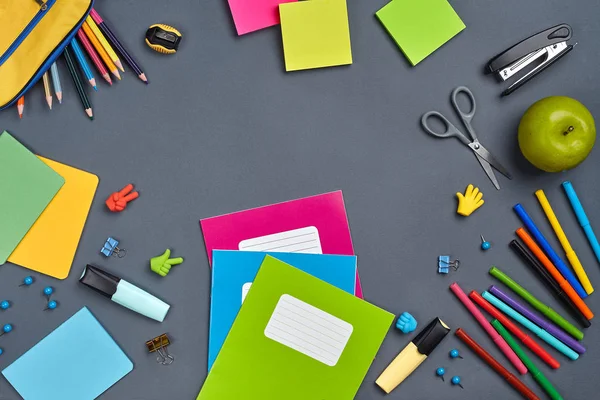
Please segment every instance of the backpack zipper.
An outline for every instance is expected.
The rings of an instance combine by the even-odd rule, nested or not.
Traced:
[[[0,66],[12,55],[24,40],[31,32],[39,22],[50,9],[54,4],[57,0],[33,0],[40,5],[40,9],[33,18],[23,30],[15,40],[0,58]]]

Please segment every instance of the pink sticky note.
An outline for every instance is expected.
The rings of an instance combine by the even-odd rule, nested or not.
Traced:
[[[280,23],[279,9],[278,8],[279,4],[297,1],[295,0],[228,0],[230,8],[234,21],[238,35],[242,35],[251,32],[272,26]]]
[[[209,263],[212,263],[212,250],[230,250],[284,252],[295,252],[319,254],[354,255],[353,246],[342,191],[337,191],[233,213],[201,220],[200,224],[203,232]],[[356,296],[363,298],[361,286],[357,271]]]

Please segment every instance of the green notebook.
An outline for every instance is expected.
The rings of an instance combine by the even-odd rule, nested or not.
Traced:
[[[424,59],[464,29],[465,25],[447,0],[393,0],[376,13],[377,17],[414,67]]]
[[[0,136],[0,265],[4,264],[9,256],[63,185],[64,179],[21,144],[5,130]],[[48,240],[57,240],[60,238],[48,238]]]
[[[196,400],[284,399],[289,400],[338,400],[353,399],[394,319],[394,315],[270,256],[266,256],[225,342]]]

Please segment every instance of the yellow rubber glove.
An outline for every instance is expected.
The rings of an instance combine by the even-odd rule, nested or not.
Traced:
[[[457,212],[458,214],[466,217],[470,216],[473,212],[484,204],[483,195],[479,188],[475,187],[471,184],[469,184],[466,190],[464,195],[461,193],[455,193],[459,200]]]

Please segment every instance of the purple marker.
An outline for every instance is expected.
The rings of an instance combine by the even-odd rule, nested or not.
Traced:
[[[528,319],[561,341],[579,354],[585,353],[587,349],[577,341],[565,333],[559,328],[553,324],[546,321],[531,311],[526,307],[512,298],[494,285],[491,285],[488,291],[501,300],[520,313]]]

